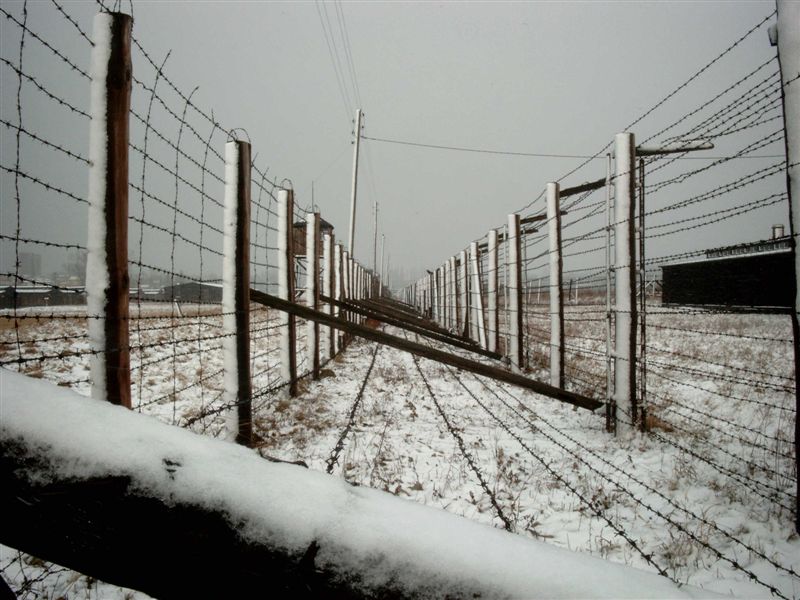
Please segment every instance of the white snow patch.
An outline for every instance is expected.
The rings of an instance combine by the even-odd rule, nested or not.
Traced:
[[[90,111],[91,115],[89,148],[88,225],[86,276],[87,304],[88,314],[97,318],[88,318],[88,332],[92,350],[96,352],[90,362],[93,398],[102,398],[106,397],[105,353],[105,318],[98,318],[105,313],[109,285],[106,250],[106,205],[107,149],[108,145],[106,81],[111,50],[112,27],[113,19],[111,13],[101,12],[95,16],[93,23],[93,48],[91,53],[90,76]]]
[[[243,536],[301,553],[314,539],[321,546],[318,563],[339,571],[361,571],[368,586],[392,580],[410,587],[441,585],[430,594],[441,595],[453,584],[476,584],[487,597],[545,598],[685,598],[712,597],[711,593],[689,587],[678,587],[665,578],[530,540],[374,490],[351,487],[339,478],[290,465],[269,463],[242,446],[202,437],[98,400],[83,398],[68,390],[5,370],[0,371],[0,438],[23,438],[29,448],[40,451],[58,477],[84,478],[111,475],[129,476],[142,493],[180,503],[184,502],[228,514],[232,523],[244,523]],[[172,480],[163,468],[164,457],[182,464]]]

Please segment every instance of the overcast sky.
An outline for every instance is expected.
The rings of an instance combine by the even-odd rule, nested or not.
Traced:
[[[323,217],[335,226],[338,240],[346,243],[349,217],[353,114],[359,103],[365,113],[364,135],[430,144],[549,154],[583,155],[596,153],[620,131],[773,10],[773,2],[341,2],[341,20],[335,4],[250,2],[139,2],[134,2],[134,34],[158,63],[171,50],[165,71],[184,91],[199,86],[193,101],[211,110],[225,126],[246,128],[259,162],[280,180],[291,179],[299,205],[310,205],[312,192]],[[362,145],[356,240],[356,258],[372,266],[372,204],[379,202],[379,227],[393,264],[417,276],[423,268],[437,265],[538,196],[547,181],[555,180],[582,161],[576,158],[519,157],[428,149],[366,140]],[[642,138],[683,114],[706,94],[721,90],[741,72],[743,62],[736,57],[716,65],[692,87],[632,129]],[[756,66],[775,53],[762,30],[747,48],[747,60]],[[596,161],[563,182],[569,185],[604,176],[605,162]],[[90,31],[94,4],[65,4],[85,30]],[[347,65],[341,23],[346,25],[356,84]],[[16,81],[6,68],[2,72],[4,111],[9,108],[8,84]],[[21,3],[2,1],[2,6],[18,15]],[[15,56],[14,43],[3,46],[3,56]],[[341,88],[335,70],[337,58],[344,72]],[[53,6],[49,6],[41,18],[54,18]],[[4,157],[8,157],[8,135],[5,130]],[[2,202],[8,207],[7,181]]]

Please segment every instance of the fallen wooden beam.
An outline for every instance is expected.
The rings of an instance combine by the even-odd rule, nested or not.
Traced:
[[[455,338],[451,336],[445,336],[436,332],[401,319],[391,317],[362,306],[353,302],[342,301],[338,301],[322,295],[321,302],[331,303],[343,309],[361,314],[369,318],[415,333],[428,337],[430,339],[443,343],[484,356],[498,360],[502,359],[502,355],[484,349],[479,346],[465,342],[460,338]]]
[[[518,386],[564,402],[590,410],[595,410],[603,406],[603,402],[572,392],[568,391],[489,365],[435,349],[364,326],[353,323],[292,303],[262,292],[251,289],[250,296],[251,301],[333,327],[350,334],[402,350],[418,356],[446,364],[467,371]]]
[[[453,336],[453,334],[436,323],[418,312],[395,307],[395,306],[378,301],[364,300],[359,300],[361,304],[374,310],[378,310],[396,318],[412,321],[418,325],[441,334]]]

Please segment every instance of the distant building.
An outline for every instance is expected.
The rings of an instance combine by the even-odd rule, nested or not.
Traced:
[[[768,307],[787,308],[794,305],[791,282],[794,276],[794,265],[791,250],[791,237],[783,235],[783,228],[777,225],[773,230],[773,239],[706,250],[704,259],[663,266],[662,303],[674,305],[707,305],[744,308]]]
[[[85,305],[86,301],[85,289],[81,287],[72,287],[68,288],[45,285],[19,285],[0,288],[0,309],[52,306]]]
[[[296,222],[293,226],[293,231],[294,253],[296,257],[305,256],[306,254],[306,222]],[[328,222],[321,218],[320,219],[320,236],[333,233],[334,227]],[[322,256],[322,247],[320,243],[320,256]]]
[[[165,287],[163,291],[162,301],[173,302],[212,303],[222,303],[222,285],[199,282],[188,282]]]

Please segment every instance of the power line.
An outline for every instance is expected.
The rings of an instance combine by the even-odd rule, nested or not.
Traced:
[[[329,36],[328,28],[325,23],[319,4],[318,0],[315,3],[315,4],[331,60],[336,78],[337,84],[345,109],[348,121],[350,119],[351,109],[351,105],[349,101],[343,81],[343,76],[340,72],[340,67],[338,64],[338,54],[334,52],[335,46],[335,40],[333,40],[333,32],[331,31]],[[322,9],[325,9],[324,4]],[[327,10],[326,15],[327,18]]]
[[[368,136],[361,136],[364,140],[425,148],[497,155],[531,157],[552,158],[576,158],[594,160],[605,160],[605,156],[544,153],[521,152],[456,146],[434,144]],[[741,159],[745,158],[752,159],[783,158],[784,155],[729,156],[731,157],[711,156],[682,156],[677,158],[681,160],[706,160]]]

